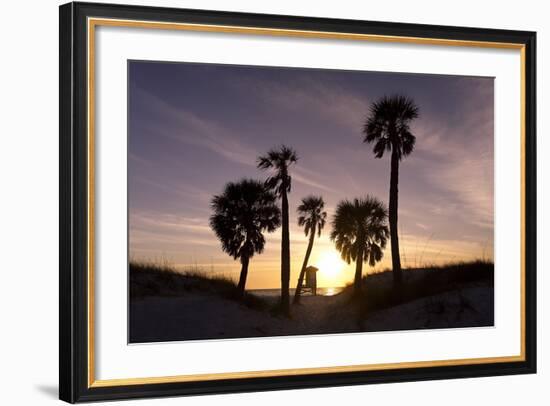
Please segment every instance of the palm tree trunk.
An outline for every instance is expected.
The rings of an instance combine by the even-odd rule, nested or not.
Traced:
[[[316,229],[315,224],[310,231],[311,232],[308,245],[306,252],[301,270],[299,277],[297,286],[294,297],[294,302],[295,304],[299,303],[300,299],[300,292],[302,288],[306,269],[312,249],[314,241]]]
[[[290,254],[289,231],[289,218],[288,199],[286,189],[286,185],[283,185],[282,202],[282,235],[281,258],[281,304],[282,312],[287,315],[290,315],[289,298],[290,265]]]
[[[360,248],[356,261],[356,268],[354,280],[354,295],[358,296],[359,295],[361,294],[362,288],[362,281],[361,283],[362,276],[363,258],[364,254],[362,248]]]
[[[237,289],[240,296],[244,296],[246,282],[247,278],[249,262],[249,257],[242,256],[241,260],[241,264],[242,264],[240,276],[238,285]]]
[[[389,206],[389,219],[391,242],[392,263],[394,287],[396,288],[400,287],[402,280],[401,264],[399,250],[398,227],[398,189],[399,167],[399,160],[396,148],[392,147],[391,164],[390,183]]]

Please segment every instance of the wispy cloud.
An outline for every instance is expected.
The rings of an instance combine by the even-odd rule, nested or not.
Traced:
[[[136,96],[144,103],[160,118],[159,123],[166,123],[166,120],[172,121],[171,126],[161,126],[150,123],[155,126],[154,130],[156,134],[193,146],[203,147],[230,161],[249,166],[254,166],[257,152],[245,145],[236,137],[231,134],[223,127],[211,120],[201,118],[196,114],[190,111],[175,107],[158,97],[138,87],[135,88]]]
[[[177,133],[163,127],[154,129],[156,134],[190,145],[202,147],[234,163],[240,164],[251,167],[256,167],[257,163],[256,159],[260,154],[260,152],[242,143],[239,138],[223,127],[211,121],[202,119],[192,112],[176,108],[145,90],[137,88],[138,95],[158,114],[175,121],[175,128],[179,128]],[[293,179],[297,182],[320,190],[331,191],[330,187],[323,185],[320,180],[316,180],[313,172],[296,166],[293,170]],[[143,159],[134,154],[133,158],[137,160]]]
[[[147,185],[147,187],[160,190],[164,192],[164,194],[178,197],[186,201],[195,201],[199,202],[203,205],[208,205],[212,197],[211,193],[205,189],[186,183],[170,181],[166,179],[162,179],[162,181],[155,181],[144,177],[134,176],[132,180]]]
[[[237,87],[242,86],[255,89],[253,95],[274,108],[286,110],[290,112],[299,110],[300,114],[309,112],[317,116],[319,120],[331,120],[357,133],[361,127],[361,123],[368,109],[370,100],[367,95],[358,96],[349,92],[348,90],[334,82],[330,83],[311,79],[308,74],[303,73],[296,75],[293,83],[285,83],[275,80],[259,80],[249,77],[241,76],[232,82],[232,86]]]
[[[414,128],[417,138],[415,156],[407,160],[407,165],[414,165],[435,188],[445,192],[439,194],[439,203],[432,203],[433,214],[444,215],[483,228],[493,229],[494,202],[493,135],[493,105],[489,103],[468,114],[464,114],[460,125],[451,126],[437,117],[430,117],[419,122]]]

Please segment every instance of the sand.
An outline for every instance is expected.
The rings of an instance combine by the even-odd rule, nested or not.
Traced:
[[[189,292],[182,296],[156,297],[148,297],[132,300],[130,307],[130,343],[147,342],[235,338],[294,335],[360,332],[436,328],[493,326],[493,287],[475,285],[450,292],[417,300],[373,313],[366,316],[360,316],[359,310],[349,304],[349,297],[344,293],[332,296],[303,296],[300,304],[292,306],[292,318],[275,315],[268,311],[251,309],[240,303],[212,294],[197,292]]]
[[[447,328],[472,327],[490,326],[494,325],[494,289],[484,286],[474,286],[467,288],[453,291],[412,301],[395,307],[375,312],[361,322],[361,331],[378,331]]]

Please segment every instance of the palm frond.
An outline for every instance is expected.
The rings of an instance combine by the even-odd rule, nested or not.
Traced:
[[[364,197],[366,198],[341,201],[337,206],[332,222],[332,231],[329,238],[334,241],[336,249],[340,251],[342,259],[349,263],[353,260],[357,259],[361,250],[363,253],[363,260],[374,266],[374,264],[382,259],[383,251],[386,245],[389,235],[389,231],[387,223],[387,211],[383,203],[376,198],[369,196]]]
[[[311,195],[302,199],[301,204],[297,207],[298,219],[298,225],[305,228],[304,229],[305,234],[307,237],[312,230],[316,230],[319,237],[325,225],[327,214],[324,210],[324,199],[320,196],[311,196]]]
[[[211,207],[214,212],[210,218],[210,226],[220,241],[223,251],[231,255],[234,259],[246,257],[250,258],[256,253],[261,253],[265,245],[265,239],[262,232],[274,232],[281,224],[281,214],[277,204],[277,198],[275,194],[267,189],[263,183],[256,180],[244,179],[238,182],[226,184],[222,194],[212,197]]]
[[[411,121],[419,117],[419,109],[416,105],[413,99],[402,95],[395,95],[391,96],[385,96],[371,104],[368,115],[363,127],[364,143],[374,143],[373,152],[376,158],[381,158],[385,152],[394,149],[399,159],[410,154],[414,149],[416,138],[410,131],[410,125]]]
[[[295,151],[292,148],[282,145],[277,149],[271,149],[264,155],[257,158],[257,168],[264,170],[273,169],[274,171],[273,175],[266,180],[266,186],[275,191],[280,197],[283,192],[290,192],[292,183],[289,173],[289,167],[298,161],[298,157]]]

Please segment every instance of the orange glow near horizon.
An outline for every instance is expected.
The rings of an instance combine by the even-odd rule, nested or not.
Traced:
[[[401,263],[404,268],[413,268],[479,259],[493,261],[492,243],[487,248],[474,242],[430,240],[428,236],[419,236],[403,234],[401,241]],[[342,260],[339,253],[327,236],[323,234],[315,243],[308,265],[318,267],[317,285],[324,288],[345,286],[353,281],[356,264],[352,261],[349,265]],[[210,261],[196,261],[192,258],[184,262],[180,262],[170,253],[152,257],[145,255],[131,258],[138,261],[166,263],[182,271],[191,270],[230,278],[237,282],[240,272],[241,266],[239,261],[220,251],[217,256],[213,256]],[[280,251],[279,240],[269,235],[267,249],[260,255],[255,255],[250,262],[246,289],[272,289],[280,287]],[[307,244],[307,238],[295,231],[291,244],[291,268],[290,287],[295,288],[297,283]],[[363,275],[391,268],[391,251],[388,246],[381,261],[372,267],[365,263],[363,267]],[[212,246],[217,248],[218,243],[212,235]]]
[[[431,239],[427,236],[420,236],[403,234],[400,244],[402,268],[412,268],[439,265],[462,261],[470,261],[478,259],[492,261],[493,257],[492,244],[483,245],[467,241],[444,241]],[[324,288],[345,286],[353,281],[356,264],[352,261],[349,265],[342,260],[339,253],[327,236],[323,234],[315,243],[308,265],[318,267],[317,285]],[[241,264],[217,248],[219,244],[212,235],[212,244],[219,252],[208,261],[202,261],[191,258],[186,261],[178,261],[175,253],[168,252],[158,256],[136,255],[131,260],[166,263],[181,271],[192,270],[225,277],[238,281]],[[251,259],[246,287],[250,289],[272,289],[280,287],[280,244],[278,239],[271,240],[272,236],[268,235],[268,244],[264,253],[255,256]],[[291,243],[291,266],[290,287],[295,288],[297,283],[307,244],[307,238],[295,231]],[[388,243],[381,261],[371,268],[366,262],[363,266],[363,275],[391,268],[391,251]]]

